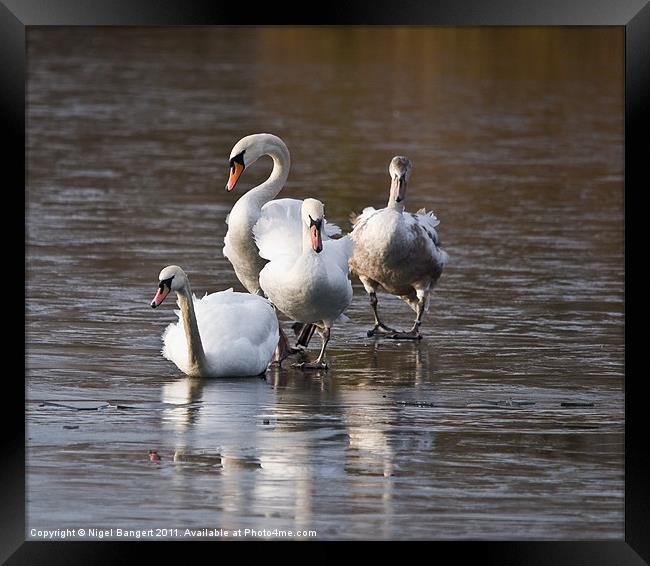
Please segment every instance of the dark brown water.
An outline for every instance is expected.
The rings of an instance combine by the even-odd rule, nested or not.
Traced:
[[[615,28],[383,28],[231,28],[32,28],[28,29],[27,345],[27,530],[69,528],[179,529],[192,528],[314,530],[317,538],[623,539],[624,480],[623,31]],[[357,279],[349,322],[333,328],[329,372],[306,374],[289,368],[269,370],[266,379],[189,380],[160,355],[161,333],[175,317],[171,308],[149,309],[161,267],[176,263],[188,272],[196,293],[241,287],[222,252],[226,215],[237,197],[269,175],[270,159],[248,169],[233,195],[224,193],[230,148],[243,135],[267,130],[283,137],[292,152],[292,170],[283,196],[323,199],[328,218],[348,231],[348,212],[385,204],[389,183],[387,165],[394,154],[406,154],[415,163],[406,207],[435,209],[443,245],[451,258],[425,319],[421,344],[366,339],[372,318],[365,294]],[[400,299],[381,295],[379,305],[388,322],[405,328],[413,314]],[[147,451],[156,449],[163,460],[151,463]]]

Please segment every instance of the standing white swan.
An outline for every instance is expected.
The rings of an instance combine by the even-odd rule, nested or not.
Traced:
[[[330,327],[350,304],[353,293],[348,274],[348,262],[352,254],[353,243],[349,236],[334,240],[323,237],[326,224],[323,204],[318,200],[310,198],[302,201],[299,212],[296,206],[283,207],[280,201],[269,203],[253,229],[260,255],[270,261],[259,274],[260,286],[272,302],[284,313],[298,322],[315,324],[322,339],[322,347],[318,358],[312,363],[293,364],[304,369],[327,369],[324,359],[325,350],[330,337]]]
[[[159,286],[151,305],[153,309],[159,306],[171,291],[176,291],[180,312],[176,311],[179,321],[168,326],[163,335],[163,356],[174,363],[185,374],[195,377],[219,377],[259,375],[266,370],[272,358],[279,339],[277,317],[270,303],[262,297],[229,290],[210,294],[198,299],[192,294],[187,276],[180,267],[172,265],[164,268],[159,275]]]
[[[354,242],[354,253],[349,264],[352,271],[358,275],[369,296],[375,319],[375,327],[367,332],[369,337],[381,331],[387,338],[408,339],[421,339],[419,329],[424,311],[428,310],[430,292],[436,284],[448,259],[448,254],[439,247],[439,240],[435,228],[440,222],[433,213],[421,208],[417,213],[404,212],[406,190],[412,168],[411,163],[405,156],[395,156],[388,167],[391,178],[390,196],[387,207],[379,210],[369,207],[353,220],[354,227],[351,236]],[[383,324],[378,317],[376,292],[379,287],[394,295],[400,296],[416,313],[416,319],[410,331],[406,332],[397,331]]]
[[[224,242],[223,254],[230,261],[240,282],[251,294],[261,294],[259,282],[259,274],[266,262],[260,255],[253,236],[253,227],[260,217],[263,206],[276,197],[286,182],[290,166],[290,156],[288,148],[280,138],[271,134],[261,133],[247,136],[238,141],[233,148],[230,155],[230,174],[226,189],[232,191],[244,170],[265,154],[273,158],[273,168],[268,180],[245,193],[234,205],[226,220],[228,227]]]

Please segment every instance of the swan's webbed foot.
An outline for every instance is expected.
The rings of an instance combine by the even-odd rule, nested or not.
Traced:
[[[398,339],[415,340],[419,340],[423,338],[418,329],[414,329],[416,330],[411,330],[407,332],[397,331],[391,334],[386,334],[384,338],[391,339]]]
[[[386,338],[393,339],[416,340],[422,339],[422,336],[419,331],[419,328],[421,324],[422,318],[425,308],[425,295],[419,291],[417,292],[418,300],[416,309],[417,315],[412,328],[407,332],[398,331],[388,335],[386,335]]]
[[[300,353],[304,350],[289,346],[285,349],[281,349],[280,347],[277,347],[273,358],[271,362],[270,361],[270,366],[274,366],[281,367],[282,362],[289,357]]]
[[[370,303],[373,310],[375,320],[375,324],[373,328],[367,331],[367,337],[372,337],[378,334],[384,335],[398,332],[398,331],[387,326],[380,321],[378,312],[377,308],[378,300],[375,291],[370,291],[369,294]]]
[[[322,338],[322,345],[320,353],[317,359],[312,362],[301,362],[292,364],[292,367],[304,370],[327,370],[328,366],[324,359],[325,350],[330,338],[330,327],[325,327],[322,331],[318,330]]]
[[[367,331],[367,337],[372,337],[379,333],[383,335],[388,334],[393,334],[398,332],[398,331],[387,326],[380,322],[379,322],[371,329]]]
[[[294,363],[291,367],[303,370],[328,370],[328,364],[324,361],[316,361],[314,362],[306,362]]]
[[[410,331],[406,332],[401,331],[397,331],[391,334],[386,335],[386,338],[391,339],[419,340],[423,338],[419,331],[420,321],[416,320],[415,324],[413,326]]]

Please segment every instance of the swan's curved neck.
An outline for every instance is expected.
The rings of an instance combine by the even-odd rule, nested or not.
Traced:
[[[188,348],[189,362],[191,368],[190,375],[203,375],[205,367],[205,356],[197,324],[191,291],[188,284],[177,291],[177,295],[183,321]]]
[[[273,168],[269,177],[265,182],[252,189],[247,193],[246,197],[254,202],[260,207],[276,197],[283,187],[288,177],[290,166],[290,155],[288,149],[284,143],[277,141],[268,141],[263,154],[271,157],[273,161]]]

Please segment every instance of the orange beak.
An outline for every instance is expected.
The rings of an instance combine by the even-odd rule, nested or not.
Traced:
[[[310,227],[311,237],[311,241],[313,250],[318,253],[322,252],[323,247],[321,233],[321,232],[316,225]]]
[[[240,176],[244,169],[244,165],[237,162],[234,162],[231,168],[228,182],[225,189],[229,192],[233,190]]]
[[[170,288],[165,285],[161,285],[158,289],[151,303],[151,308],[155,308],[161,304],[170,291]]]

